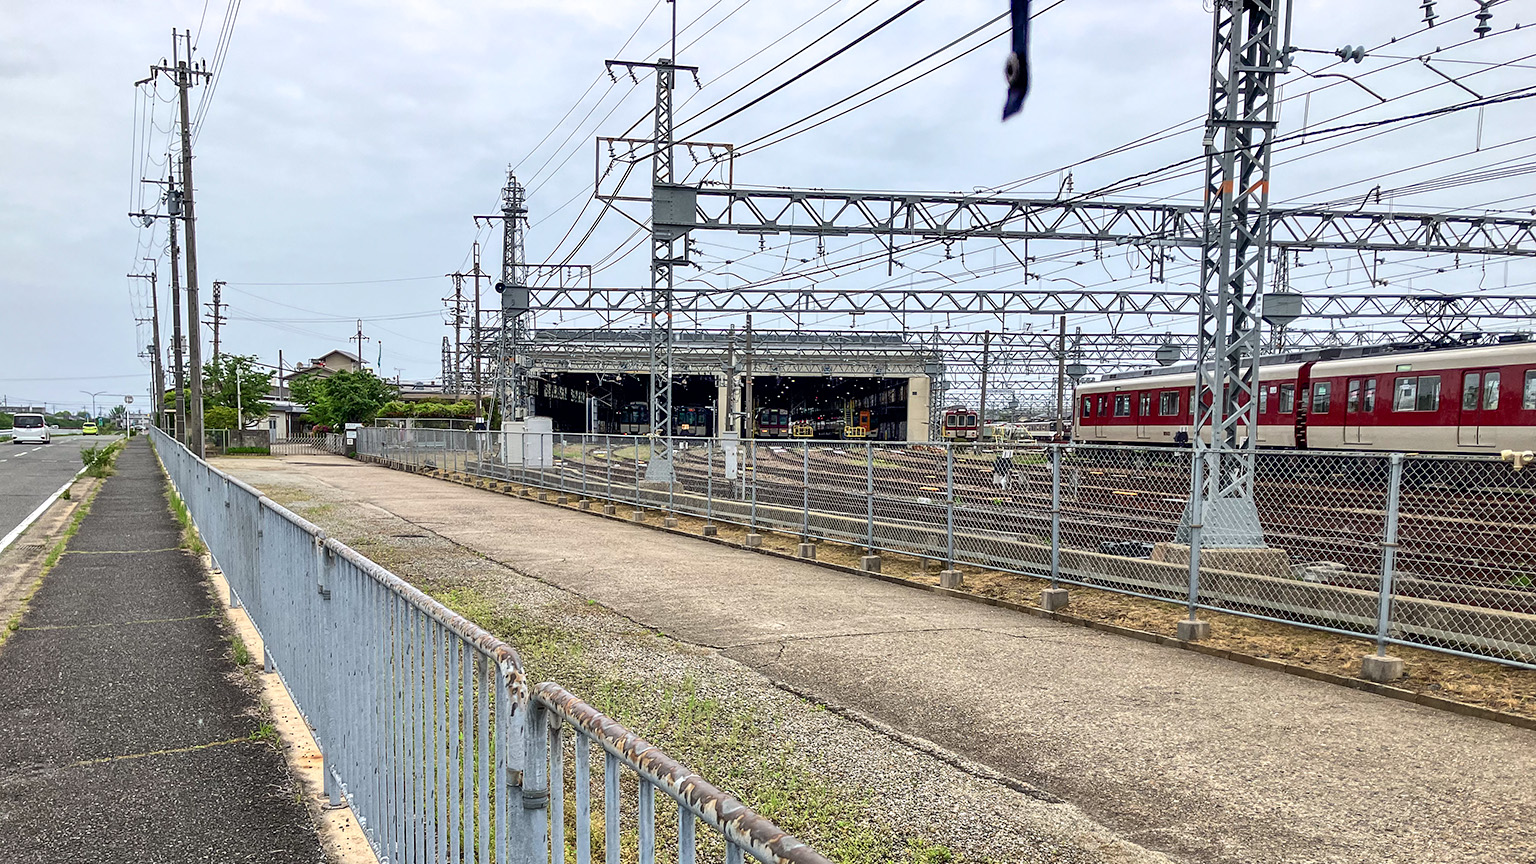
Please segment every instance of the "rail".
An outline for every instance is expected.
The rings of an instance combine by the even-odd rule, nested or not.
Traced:
[[[278,674],[311,728],[322,755],[325,790],[332,804],[350,806],[380,861],[489,863],[565,862],[565,790],[571,789],[577,802],[578,861],[590,861],[590,783],[601,782],[609,861],[614,861],[622,831],[621,776],[631,773],[642,791],[635,827],[643,850],[655,848],[654,800],[647,806],[645,791],[660,789],[717,836],[728,860],[824,864],[826,860],[553,683],[531,686],[515,649],[253,488],[209,465],[156,428],[148,432],[166,472],[230,589],[231,606],[242,607],[262,639],[262,665]],[[566,723],[608,753],[601,779],[595,782],[578,746],[574,772],[564,770],[562,732]],[[688,849],[696,842],[689,819]]]
[[[1381,650],[1396,643],[1536,669],[1536,471],[1517,471],[1497,458],[1310,451],[1261,451],[1254,494],[1265,545],[1251,549],[1202,549],[1191,569],[1189,546],[1176,543],[1194,469],[1189,449],[1092,445],[992,445],[784,439],[741,441],[678,438],[671,485],[644,481],[649,442],[644,437],[368,428],[358,439],[358,456],[393,466],[511,482],[573,498],[703,519],[708,534],[716,524],[799,536],[805,555],[822,539],[863,547],[872,568],[886,552],[927,560],[953,576],[961,565],[1049,580],[1050,586],[1077,585],[1374,640]]]

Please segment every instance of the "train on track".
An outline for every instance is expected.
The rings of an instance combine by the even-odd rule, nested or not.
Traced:
[[[1298,449],[1477,454],[1536,449],[1536,342],[1519,339],[1492,345],[1407,350],[1335,349],[1278,358],[1259,367],[1257,443],[1261,447]],[[1193,367],[1116,374],[1076,387],[1073,403],[1073,439],[1081,443],[1169,445],[1190,443],[1196,374]]]
[[[707,406],[682,406],[674,406],[672,420],[672,432],[675,437],[713,437],[715,433],[714,408]],[[648,435],[650,431],[650,410],[648,402],[634,401],[625,404],[620,414],[616,430],[618,434],[631,435]]]

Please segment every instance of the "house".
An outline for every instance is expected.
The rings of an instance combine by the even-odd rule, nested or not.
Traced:
[[[310,434],[310,425],[301,419],[306,412],[306,407],[293,401],[290,394],[290,387],[293,380],[301,375],[314,374],[327,378],[339,371],[356,372],[363,364],[357,355],[344,350],[335,349],[320,357],[311,359],[308,364],[295,367],[292,371],[280,374],[268,399],[270,406],[269,415],[262,421],[257,421],[255,428],[266,428],[271,439],[281,439]]]

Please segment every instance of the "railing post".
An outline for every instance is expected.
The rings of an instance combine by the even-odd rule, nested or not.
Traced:
[[[1060,533],[1061,495],[1061,460],[1062,456],[1061,445],[1050,445],[1051,465],[1051,503],[1050,574],[1051,586],[1053,590],[1059,589],[1061,541]]]
[[[954,544],[954,501],[955,497],[954,480],[954,444],[946,445],[946,544],[946,564],[948,569],[954,569],[955,565]]]
[[[705,532],[708,536],[714,533],[710,530],[713,526],[713,469],[714,439],[706,439],[706,519]]]
[[[588,463],[589,443],[587,434],[583,433],[580,437],[581,443],[580,448],[581,458],[580,462],[581,466],[581,479],[582,483],[581,492],[581,496],[584,501],[588,499]]]
[[[757,523],[757,488],[756,439],[752,437],[749,441],[748,459],[751,476],[749,519],[749,529],[744,542],[747,547],[753,548],[761,545],[761,536],[758,532]]]
[[[1189,533],[1189,565],[1188,578],[1187,619],[1177,623],[1177,637],[1184,641],[1195,641],[1205,638],[1209,632],[1209,623],[1197,620],[1197,615],[1205,485],[1204,465],[1205,456],[1197,440],[1192,450],[1190,516]]]
[[[870,556],[875,555],[874,527],[874,487],[873,464],[873,447],[872,442],[866,440],[866,491],[867,495],[866,518],[866,554]]]
[[[606,501],[611,503],[613,499],[612,482],[612,473],[614,457],[610,435],[605,434],[606,491]]]
[[[808,543],[810,539],[809,532],[809,440],[804,440],[802,446],[802,543]]]
[[[1390,459],[1390,468],[1384,532],[1382,544],[1380,583],[1376,634],[1377,638],[1376,656],[1383,659],[1386,655],[1386,642],[1389,630],[1395,572],[1400,504],[1400,494],[1404,457],[1402,453],[1392,453]]]

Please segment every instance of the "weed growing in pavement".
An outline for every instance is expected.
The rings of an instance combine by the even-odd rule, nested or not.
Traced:
[[[122,440],[103,446],[94,446],[83,448],[80,452],[86,475],[97,478],[104,478],[112,474],[115,461],[123,446]]]
[[[264,721],[249,735],[249,740],[266,743],[276,749],[280,748],[280,737],[274,724],[269,721]]]
[[[238,634],[231,637],[231,652],[234,662],[239,666],[247,666],[251,661],[251,654],[248,648]]]
[[[12,633],[18,630],[28,602],[41,584],[42,580],[57,563],[64,553],[69,540],[77,534],[82,523],[90,508],[94,492],[75,511],[63,533],[50,549],[44,559],[37,578],[32,588],[22,599],[21,605],[8,622],[4,630],[0,632],[0,645]]]

